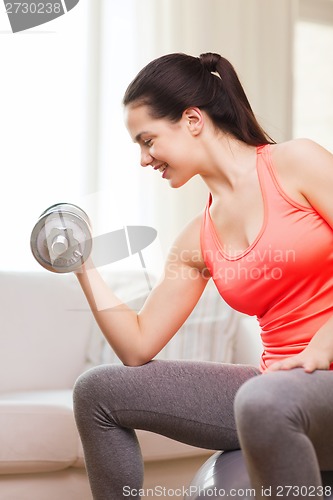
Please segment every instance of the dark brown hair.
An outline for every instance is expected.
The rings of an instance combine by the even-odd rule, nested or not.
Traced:
[[[212,53],[206,53],[196,57],[180,53],[175,53],[160,57],[152,61],[142,69],[128,87],[124,95],[123,104],[143,104],[149,106],[151,115],[155,118],[167,118],[174,122],[179,121],[184,110],[190,107],[198,107],[207,113],[216,127],[234,136],[245,143],[255,146],[274,142],[265,132],[258,123],[234,68],[228,60],[218,54]]]

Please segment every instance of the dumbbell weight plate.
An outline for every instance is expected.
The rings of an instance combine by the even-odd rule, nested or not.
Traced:
[[[92,248],[92,239],[89,219],[86,213],[81,209],[75,205],[64,203],[60,203],[52,206],[42,213],[32,231],[30,243],[32,252],[37,261],[45,268],[53,272],[60,273],[67,273],[75,270],[82,265],[90,255]]]

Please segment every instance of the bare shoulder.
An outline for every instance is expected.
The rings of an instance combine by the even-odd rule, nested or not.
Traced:
[[[314,141],[306,138],[300,138],[272,145],[271,148],[273,161],[279,169],[287,168],[297,169],[301,169],[304,171],[305,168],[316,168],[317,163],[322,161],[331,160],[333,156],[332,153]]]
[[[318,192],[323,188],[317,184],[319,179],[326,179],[331,185],[333,182],[333,155],[323,147],[317,143],[309,139],[294,139],[294,140],[272,145],[271,148],[271,154],[272,162],[282,185],[285,190],[292,199],[303,205],[312,206],[312,198],[311,193],[314,189]]]
[[[169,252],[168,259],[178,263],[180,265],[186,265],[197,269],[201,271],[205,270],[205,265],[201,250],[200,236],[203,213],[202,212],[194,217],[183,229],[174,242]]]

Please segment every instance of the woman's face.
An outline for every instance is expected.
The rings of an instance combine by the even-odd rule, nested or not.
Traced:
[[[191,132],[191,122],[188,116],[185,112],[180,120],[175,123],[167,119],[155,119],[149,113],[149,107],[145,105],[128,105],[125,109],[125,119],[127,128],[133,141],[139,144],[141,153],[141,165],[144,167],[150,166],[157,171],[161,172],[162,177],[169,180],[170,185],[175,188],[183,185],[198,172],[198,158],[195,151],[196,143],[194,136]]]

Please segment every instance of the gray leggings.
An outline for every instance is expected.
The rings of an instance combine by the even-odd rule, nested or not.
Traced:
[[[199,447],[215,450],[230,450],[242,448],[253,487],[257,492],[256,498],[260,498],[262,488],[272,487],[271,500],[278,486],[289,485],[308,486],[321,486],[320,470],[333,470],[333,372],[319,371],[307,375],[301,368],[260,375],[257,369],[250,366],[188,361],[153,361],[139,367],[128,367],[121,365],[103,365],[85,372],[77,381],[74,392],[75,417],[83,445],[90,484],[95,500],[124,500],[123,487],[139,490],[143,482],[143,464],[140,450],[134,429],[145,429]]]

